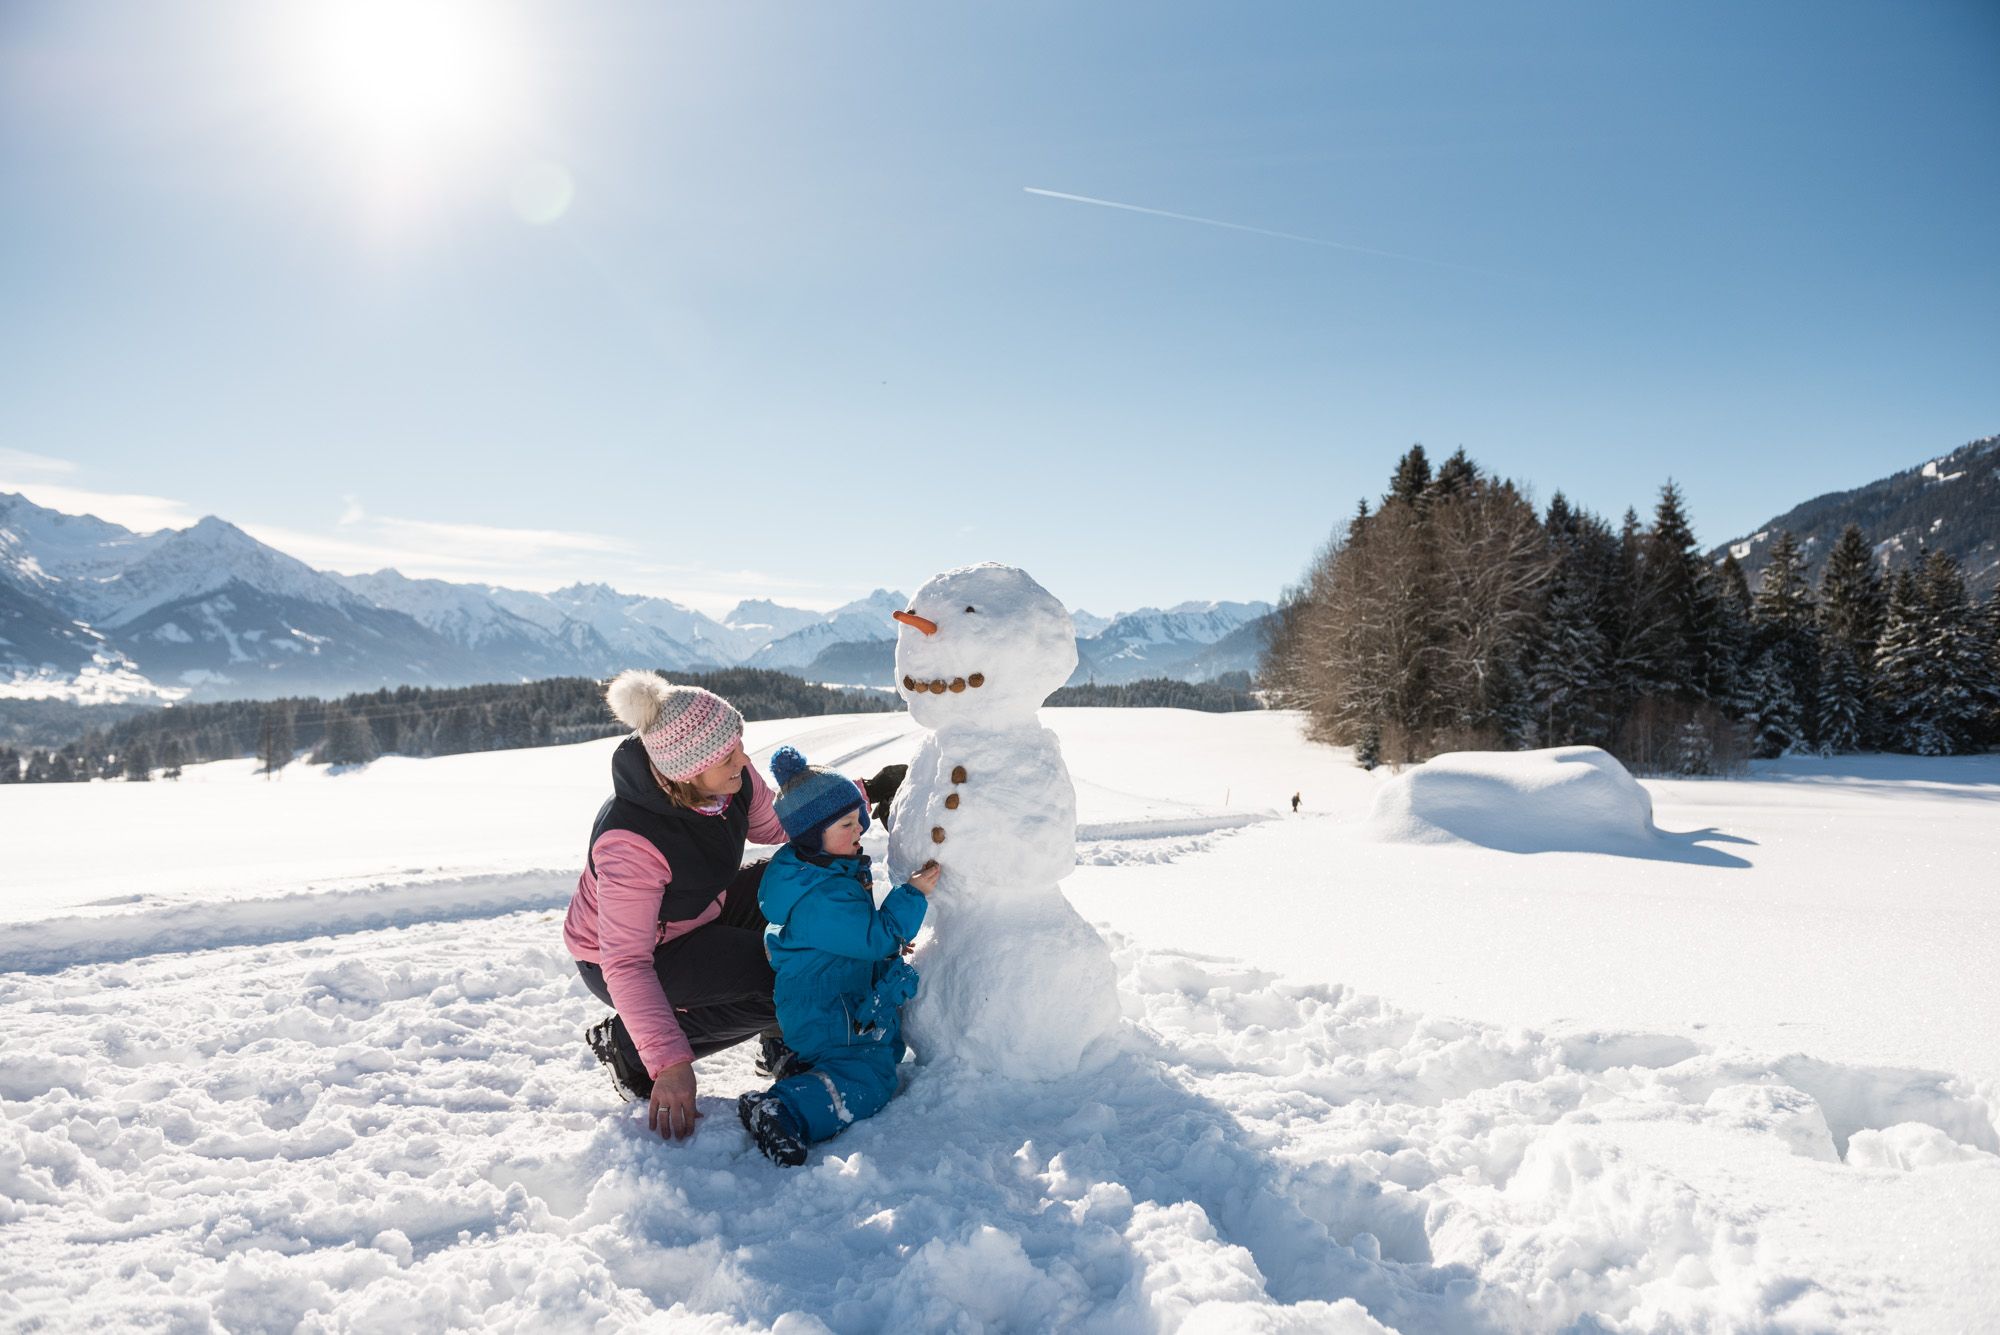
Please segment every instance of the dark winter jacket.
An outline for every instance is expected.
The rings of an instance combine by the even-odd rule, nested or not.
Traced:
[[[674,805],[659,789],[640,741],[629,737],[615,749],[612,765],[613,797],[602,806],[593,825],[585,866],[565,918],[564,940],[573,958],[599,963],[614,1006],[624,1021],[650,1074],[692,1059],[692,1050],[653,964],[656,947],[714,921],[721,912],[724,891],[739,868],[746,840],[772,845],[784,841],[770,789],[754,766],[747,766],[741,789],[711,811],[694,811]]]

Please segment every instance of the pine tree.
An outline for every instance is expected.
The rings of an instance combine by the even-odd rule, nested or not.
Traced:
[[[51,781],[51,756],[38,750],[31,752],[22,780],[28,783],[43,783]]]
[[[1784,666],[1779,648],[1771,645],[1760,653],[1751,672],[1750,682],[1752,705],[1749,721],[1752,727],[1755,752],[1761,758],[1779,757],[1804,749],[1807,741],[1790,672]]]
[[[1829,554],[1819,587],[1818,613],[1821,632],[1845,643],[1861,662],[1871,660],[1886,611],[1883,584],[1875,569],[1872,553],[1858,525],[1848,524]]]
[[[1962,754],[1974,749],[1983,734],[1985,718],[1992,705],[1986,645],[1957,561],[1942,551],[1928,554],[1918,578],[1925,652],[1931,667],[1917,701],[1925,724],[1919,735],[1936,749],[1925,754]]]
[[[1554,493],[1545,512],[1544,525],[1552,543],[1574,542],[1578,532],[1578,515],[1568,502],[1564,493],[1559,490]]]
[[[1758,654],[1773,653],[1775,669],[1783,674],[1803,732],[1802,743],[1817,737],[1817,726],[1809,706],[1816,701],[1819,657],[1814,603],[1804,573],[1804,564],[1794,535],[1785,530],[1774,541],[1752,605],[1754,636]]]
[[[1816,716],[1818,724],[1818,751],[1825,756],[1860,750],[1864,743],[1869,713],[1869,685],[1852,648],[1844,638],[1828,635],[1821,638]]]
[[[1446,499],[1466,496],[1481,478],[1478,469],[1461,445],[1439,469],[1428,490],[1432,496]]]
[[[1704,664],[1710,656],[1702,641],[1708,618],[1704,604],[1699,552],[1676,485],[1670,481],[1663,488],[1653,522],[1639,545],[1631,625],[1623,655],[1624,666],[1638,692],[1697,699],[1704,695]]]
[[[178,738],[170,737],[161,745],[160,762],[163,767],[163,778],[169,780],[177,780],[182,777],[185,751],[183,744]]]
[[[1984,632],[1986,644],[1986,674],[1987,692],[1992,702],[1987,714],[1985,732],[1981,740],[1986,744],[2000,743],[2000,584],[1996,585],[1984,608]]]
[[[1820,717],[1820,750],[1829,754],[1882,742],[1882,728],[1875,705],[1874,663],[1886,611],[1886,595],[1869,547],[1858,526],[1849,524],[1831,551],[1821,579],[1817,611],[1818,629],[1823,642],[1820,659],[1822,671],[1839,671],[1842,679],[1830,685],[1822,678],[1817,699],[1821,710],[1834,709],[1840,718]],[[1844,742],[1852,722],[1853,742]],[[1850,669],[1856,680],[1846,679]],[[1858,710],[1852,721],[1846,715]]]
[[[1926,746],[1935,746],[1934,740],[1921,736],[1920,701],[1927,690],[1928,665],[1925,655],[1923,613],[1914,573],[1907,567],[1898,573],[1891,586],[1874,661],[1875,702],[1884,746],[1889,750],[1925,752]]]
[[[526,703],[518,698],[512,698],[494,709],[494,749],[513,749],[531,746],[533,742],[533,722]]]
[[[1741,565],[1730,551],[1713,574],[1704,571],[1703,578],[1707,586],[1703,604],[1709,622],[1704,637],[1706,694],[1731,719],[1746,716],[1751,706],[1749,679],[1753,648],[1752,601]]]
[[[1684,724],[1678,737],[1674,760],[1675,773],[1685,776],[1704,776],[1714,773],[1715,765],[1714,749],[1708,729],[1700,718],[1691,717]]]
[[[293,760],[296,749],[294,717],[290,703],[280,701],[266,705],[261,712],[257,757],[262,772],[268,777],[276,777]]]
[[[1432,473],[1424,447],[1419,443],[1412,446],[1399,462],[1392,478],[1391,488],[1386,501],[1399,501],[1415,506],[1422,500],[1432,480]]]
[[[1559,565],[1529,680],[1537,711],[1543,746],[1559,746],[1602,741],[1605,726],[1600,700],[1605,690],[1608,647],[1598,621],[1596,601],[1582,571],[1573,563]]]
[[[150,780],[153,761],[151,750],[142,739],[131,744],[123,756],[123,772],[126,779],[131,782],[144,782]]]
[[[324,763],[335,766],[348,766],[365,764],[377,758],[380,753],[368,718],[350,710],[330,707],[327,716],[325,736],[316,758]]]
[[[1372,726],[1364,731],[1355,749],[1355,763],[1365,770],[1371,771],[1380,765],[1382,758],[1380,729]]]
[[[432,752],[437,755],[463,754],[481,748],[484,739],[477,735],[478,729],[473,710],[460,703],[445,711],[436,724]]]

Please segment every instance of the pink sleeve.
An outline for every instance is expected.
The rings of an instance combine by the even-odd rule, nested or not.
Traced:
[[[785,844],[787,837],[775,812],[773,792],[754,763],[749,767],[752,789],[747,834],[749,841],[764,845]]]
[[[660,904],[672,871],[657,849],[645,839],[625,831],[607,831],[591,849],[597,884],[599,962],[615,1010],[623,1019],[649,1073],[656,1076],[666,1067],[693,1060],[692,1050],[677,1021],[654,967],[653,954],[658,941]]]

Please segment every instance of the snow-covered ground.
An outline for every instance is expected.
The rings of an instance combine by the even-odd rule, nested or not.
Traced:
[[[1744,1329],[1950,1331],[2000,1328],[2000,1043],[2000,759],[1781,761],[1738,781],[1647,782],[1660,835],[1615,846],[1541,804],[1467,842],[1411,840],[1406,820],[1369,817],[1388,776],[1302,742],[1290,716],[1046,710],[1078,786],[1080,864],[1065,888],[1114,943],[1128,1033],[1110,1067],[1040,1086],[914,1066],[905,1095],[789,1173],[748,1147],[730,1105],[755,1080],[741,1051],[702,1064],[704,1127],[688,1145],[661,1144],[614,1099],[578,1036],[598,1013],[562,951],[558,928],[612,743],[252,777],[246,763],[195,767],[181,783],[0,788],[0,1325],[160,1329],[674,1328],[1372,1330]],[[901,715],[751,724],[758,759],[782,742],[859,774],[909,753],[917,730]]]

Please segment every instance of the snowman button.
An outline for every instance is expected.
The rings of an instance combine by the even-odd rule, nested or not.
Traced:
[[[968,685],[974,688],[983,686],[985,679],[983,674],[979,673],[973,673],[967,679]]]
[[[945,798],[944,805],[948,810],[956,810],[960,804],[960,794],[954,793],[949,795]]]
[[[932,828],[931,835],[934,844],[940,844],[944,842],[946,838],[946,831],[940,826]]]
[[[964,784],[967,780],[967,770],[962,766],[955,766],[952,772],[951,779],[954,784]]]

